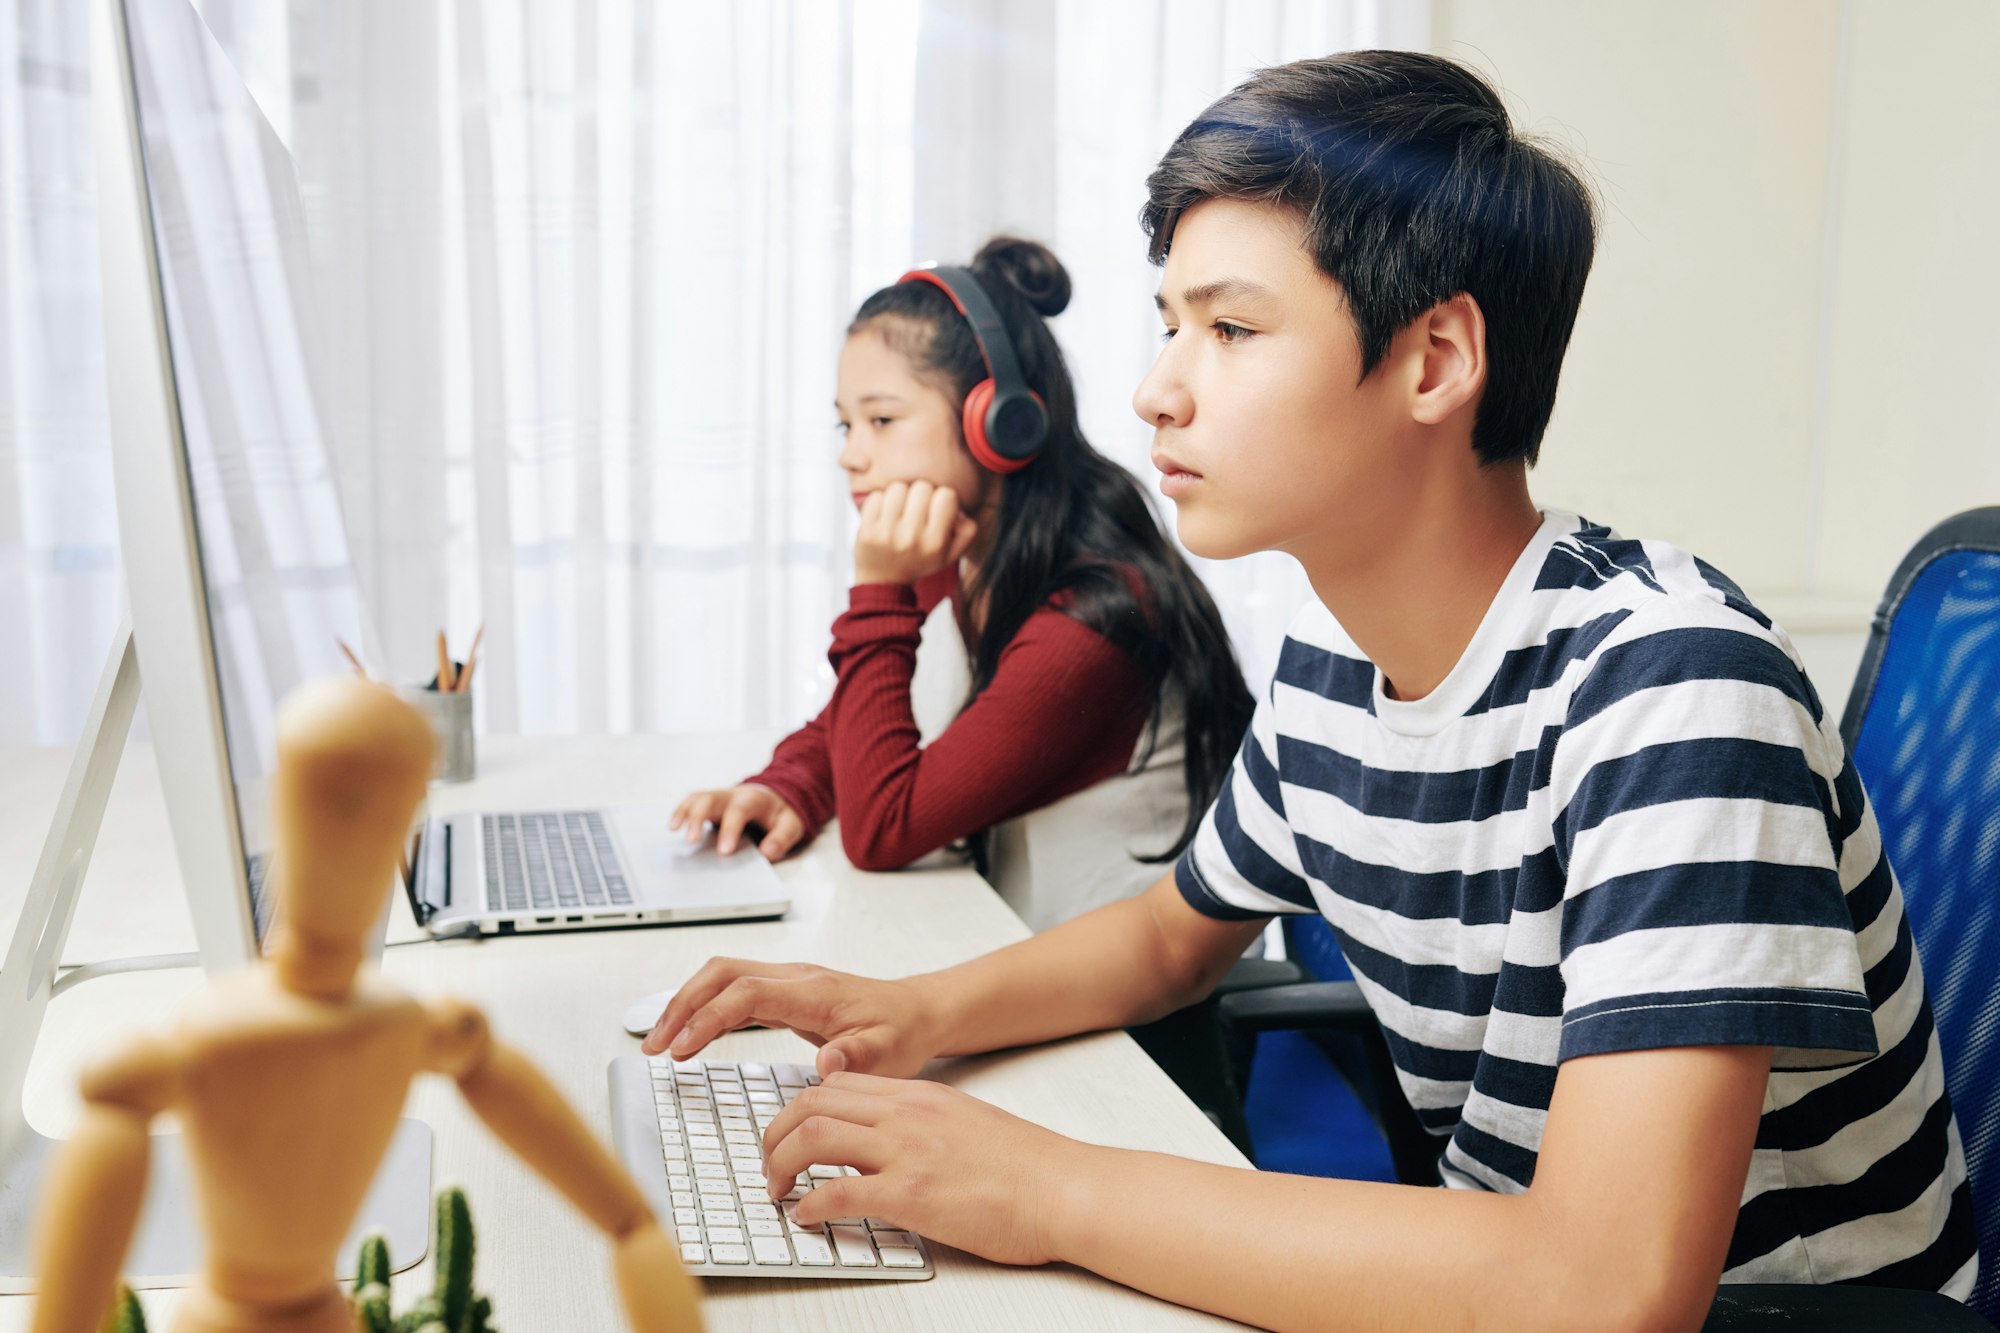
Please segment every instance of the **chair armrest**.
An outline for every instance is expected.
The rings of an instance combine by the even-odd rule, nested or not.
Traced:
[[[1245,1032],[1328,1028],[1366,1033],[1375,1029],[1377,1021],[1355,982],[1311,982],[1302,984],[1280,985],[1222,995],[1218,1003],[1220,1017],[1226,1026]]]
[[[1218,998],[1239,992],[1266,989],[1271,987],[1309,982],[1312,978],[1298,963],[1285,959],[1239,959],[1211,993]]]
[[[1784,1330],[1841,1329],[1845,1333],[1902,1333],[1921,1328],[1929,1333],[1993,1333],[1993,1326],[1970,1308],[1937,1293],[1862,1286],[1744,1285],[1724,1284],[1703,1327],[1704,1333],[1780,1333]]]

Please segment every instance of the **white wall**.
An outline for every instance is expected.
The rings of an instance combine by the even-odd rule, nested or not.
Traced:
[[[1989,0],[1677,0],[1673,4],[1576,0],[1433,0],[1433,46],[1496,77],[1521,127],[1547,135],[1585,168],[1603,195],[1602,236],[1536,483],[1538,496],[1637,534],[1685,544],[1732,576],[1794,633],[1829,707],[1840,708],[1858,660],[1868,614],[1901,554],[1929,525],[1967,506],[2000,503],[2000,407],[1989,387],[2000,356],[2000,273],[1990,261],[2000,208],[2000,6]]]

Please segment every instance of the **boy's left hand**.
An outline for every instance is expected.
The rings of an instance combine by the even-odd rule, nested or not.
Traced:
[[[810,1226],[843,1217],[874,1217],[997,1262],[1035,1266],[1056,1260],[1046,1234],[1059,1203],[1054,1194],[1086,1147],[941,1084],[839,1072],[799,1096],[772,1121],[765,1136],[766,1173],[776,1189],[815,1164],[852,1166],[865,1174],[821,1181],[795,1205],[796,1220]]]
[[[898,482],[869,495],[862,507],[855,549],[855,583],[913,583],[955,562],[967,551],[977,530],[976,522],[962,514],[956,493],[950,487],[938,487],[926,481]]]

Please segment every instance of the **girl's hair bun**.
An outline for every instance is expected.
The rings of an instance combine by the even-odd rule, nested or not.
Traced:
[[[971,268],[981,280],[997,280],[1010,286],[1043,318],[1059,315],[1069,304],[1072,289],[1068,272],[1050,249],[1040,243],[1021,238],[1002,235],[990,239],[972,260]]]

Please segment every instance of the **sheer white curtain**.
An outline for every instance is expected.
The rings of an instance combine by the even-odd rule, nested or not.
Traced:
[[[1049,241],[1076,276],[1076,302],[1056,324],[1077,375],[1087,433],[1149,482],[1148,435],[1127,404],[1155,348],[1154,284],[1135,220],[1149,164],[1192,113],[1258,65],[1360,45],[1422,45],[1428,0],[810,0],[694,5],[612,0],[198,0],[202,12],[296,160],[318,266],[333,446],[354,557],[391,675],[424,678],[438,627],[461,646],[485,624],[478,702],[489,731],[698,730],[791,724],[824,699],[826,628],[845,595],[851,516],[832,458],[834,352],[855,303],[917,258],[961,259],[1003,227]],[[122,599],[105,435],[89,131],[86,9],[72,0],[0,0],[0,388],[0,745],[71,741]],[[1254,674],[1302,589],[1282,560],[1205,568]]]

